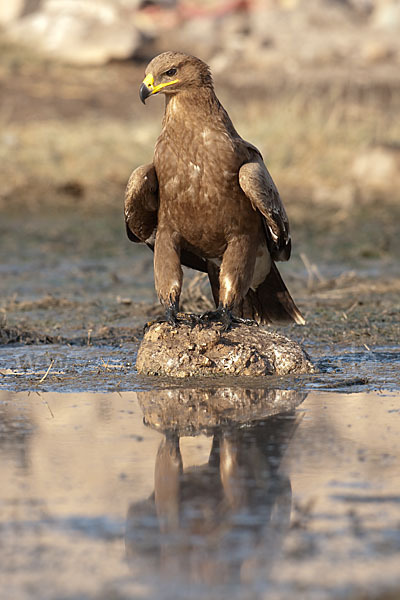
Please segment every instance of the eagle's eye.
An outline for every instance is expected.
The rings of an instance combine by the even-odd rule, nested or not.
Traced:
[[[172,68],[167,71],[166,72],[165,74],[170,77],[174,76],[177,72],[177,69],[176,68]]]

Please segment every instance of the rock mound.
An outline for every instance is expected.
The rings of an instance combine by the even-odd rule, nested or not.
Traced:
[[[146,332],[138,352],[136,367],[139,373],[149,375],[158,375],[176,377],[229,375],[244,376],[285,375],[295,373],[313,373],[314,368],[308,356],[298,343],[278,333],[256,325],[236,325],[229,332],[221,331],[220,326],[213,324],[205,327],[197,325],[193,327],[183,324],[176,328],[167,323],[158,323],[151,326]]]

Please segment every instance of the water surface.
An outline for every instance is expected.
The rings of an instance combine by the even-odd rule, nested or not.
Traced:
[[[389,592],[400,595],[400,542],[399,395],[391,392],[349,394],[293,391],[220,388],[206,391],[174,390],[120,393],[0,393],[1,426],[0,559],[1,597],[15,599],[214,598],[375,598]]]
[[[182,383],[181,379],[171,383],[171,378],[149,377],[139,376],[134,366],[139,343],[126,343],[119,347],[86,345],[76,346],[51,344],[29,345],[12,345],[0,346],[0,385],[2,389],[22,391],[28,390],[66,392],[86,392],[137,391],[184,385],[204,387],[212,387],[218,384],[236,387],[244,385],[240,378],[230,377],[198,379],[188,383]],[[306,376],[269,377],[246,378],[246,385],[259,389],[268,386],[291,389],[358,392],[384,389],[396,392],[400,390],[400,352],[398,347],[384,346],[371,348],[363,346],[325,346],[310,343],[304,345],[318,370],[317,374]]]

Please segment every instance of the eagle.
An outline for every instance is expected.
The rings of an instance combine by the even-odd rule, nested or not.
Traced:
[[[125,220],[127,235],[131,241],[145,244],[154,251],[154,275],[156,292],[165,310],[166,320],[176,326],[180,322],[179,305],[183,276],[182,265],[208,274],[216,309],[199,316],[199,320],[216,320],[227,330],[237,321],[255,321],[262,324],[295,322],[304,325],[304,319],[283,282],[275,263],[288,260],[292,251],[288,218],[280,196],[257,148],[240,137],[215,93],[211,73],[207,64],[198,58],[184,53],[168,51],[153,58],[147,67],[139,92],[142,101],[161,92],[165,97],[165,109],[161,132],[156,142],[153,161],[134,170],[129,179],[125,195]]]

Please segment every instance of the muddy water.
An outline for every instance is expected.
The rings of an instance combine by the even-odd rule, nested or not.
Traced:
[[[59,598],[89,599],[286,598],[362,598],[400,597],[400,541],[399,394],[387,392],[350,394],[311,392],[224,389],[148,392],[104,393],[0,393],[1,428],[0,557],[1,598],[45,600]]]
[[[51,344],[29,345],[12,345],[0,346],[0,385],[2,389],[68,392],[95,391],[101,392],[112,391],[136,391],[162,388],[171,386],[171,379],[154,378],[139,376],[135,368],[135,363],[138,344],[125,342],[121,347],[101,346],[78,346]],[[260,389],[266,385],[281,388],[312,390],[331,390],[351,392],[385,389],[395,391],[400,389],[400,353],[398,348],[391,346],[366,347],[352,346],[327,347],[320,344],[304,343],[305,347],[319,370],[316,374],[308,376],[247,379],[247,385],[253,388]],[[239,378],[217,378],[218,385],[226,385],[237,387],[243,384]],[[197,381],[191,384],[202,388],[215,386],[216,380],[211,378]],[[177,380],[175,386],[182,386],[182,380]]]

